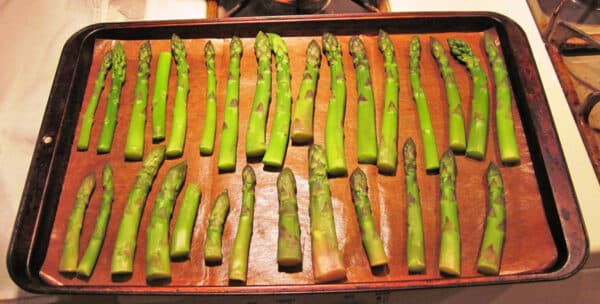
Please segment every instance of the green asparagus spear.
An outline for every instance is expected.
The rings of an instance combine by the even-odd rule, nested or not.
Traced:
[[[107,100],[107,107],[99,140],[97,144],[97,153],[109,153],[112,147],[112,142],[117,121],[117,114],[119,106],[119,101],[122,88],[126,74],[126,55],[119,41],[117,42],[113,50],[112,63],[112,75],[111,86]]]
[[[380,172],[388,174],[395,174],[397,163],[398,118],[398,95],[399,89],[398,70],[394,54],[394,46],[387,33],[380,30],[378,37],[379,48],[383,54],[385,59],[384,65],[386,78],[384,104],[380,133],[380,137],[377,161],[377,165]]]
[[[206,262],[211,263],[220,263],[222,260],[222,235],[225,222],[229,209],[229,199],[227,189],[216,198],[213,208],[209,217],[205,243],[204,246],[204,257]]]
[[[347,168],[345,159],[344,140],[344,121],[346,102],[346,85],[344,71],[342,62],[341,47],[335,36],[330,33],[325,33],[322,37],[322,42],[330,68],[330,78],[331,96],[328,109],[325,130],[325,144],[327,164],[326,168],[329,175],[335,176],[339,176],[347,174]]]
[[[210,155],[213,153],[216,127],[216,83],[215,56],[215,51],[212,44],[209,40],[205,46],[205,63],[207,72],[206,95],[206,109],[205,122],[200,145],[200,153],[203,155]]]
[[[516,163],[520,161],[519,148],[516,139],[514,123],[511,108],[511,97],[508,76],[502,57],[498,54],[498,50],[492,37],[488,33],[484,33],[484,45],[493,72],[496,89],[496,129],[499,149],[502,162],[507,163]]]
[[[448,127],[449,145],[454,152],[461,153],[465,151],[466,145],[466,140],[463,111],[461,103],[461,99],[454,75],[454,72],[448,62],[448,58],[444,49],[440,41],[430,36],[430,43],[431,53],[437,62],[443,79],[445,84],[445,88],[447,96],[448,110]]]
[[[172,54],[170,52],[161,52],[158,59],[156,73],[152,103],[152,135],[153,141],[161,141],[165,139],[166,119],[166,103],[168,91]]]
[[[296,196],[296,182],[292,170],[285,166],[277,178],[277,186],[279,202],[279,224],[277,261],[280,266],[294,266],[302,263],[302,253],[300,239],[300,225],[298,215],[298,208]]]
[[[358,166],[351,175],[350,180],[350,185],[352,194],[352,198],[354,203],[361,232],[362,242],[367,254],[369,261],[371,267],[385,265],[388,263],[388,259],[384,249],[383,242],[377,231],[375,226],[376,224],[372,214],[371,207],[368,195],[368,189],[367,178],[363,171]]]
[[[309,184],[310,202],[309,206],[313,270],[315,281],[320,282],[326,282],[340,280],[346,277],[346,270],[343,262],[343,258],[338,246],[329,182],[327,176],[327,165],[325,151],[320,145],[312,145],[309,150]]]
[[[200,186],[193,184],[189,184],[186,189],[172,233],[171,240],[170,254],[171,258],[181,258],[188,257],[190,251],[193,228],[195,221],[201,193]]]
[[[407,213],[407,260],[409,272],[414,273],[420,273],[425,271],[424,233],[423,228],[420,199],[420,193],[416,175],[416,147],[411,137],[404,144],[403,151],[404,157],[405,179],[406,199],[407,205],[406,209]]]
[[[234,171],[236,164],[237,145],[238,137],[238,128],[239,110],[238,106],[239,100],[239,81],[240,75],[239,64],[243,49],[242,42],[238,37],[234,36],[230,43],[230,52],[229,75],[227,83],[227,88],[225,105],[223,126],[222,130],[218,161],[218,167],[220,171]]]
[[[456,168],[454,154],[450,148],[443,155],[441,159],[440,174],[440,189],[441,197],[440,201],[441,237],[439,260],[439,270],[448,275],[460,275],[461,267],[461,256],[460,233],[458,217],[458,208],[455,195],[456,183]]]
[[[107,72],[111,67],[112,63],[112,52],[110,51],[103,56],[100,66],[94,85],[94,88],[83,116],[77,146],[77,150],[83,151],[87,150],[89,145],[91,130],[94,120],[94,116],[96,111],[100,96],[104,87],[104,84]]]
[[[151,47],[149,41],[144,42],[139,49],[137,79],[134,94],[133,109],[132,109],[129,127],[126,139],[125,150],[125,158],[128,160],[140,160],[143,158],[146,116],[146,110],[150,70],[150,65],[152,54]]]
[[[419,64],[421,49],[419,37],[414,36],[411,41],[409,47],[409,53],[410,59],[409,64],[410,80],[413,93],[413,97],[415,101],[419,118],[421,132],[423,144],[425,166],[427,171],[436,171],[439,167],[439,163],[437,147],[434,133],[425,93],[421,87],[420,76],[420,68]]]
[[[146,257],[146,280],[158,280],[169,279],[171,276],[168,235],[169,233],[169,224],[175,202],[186,177],[187,163],[184,161],[170,168],[165,177],[155,201],[151,215],[149,224],[146,231],[147,233],[145,257]]]
[[[99,253],[103,243],[111,211],[111,207],[114,196],[114,182],[112,169],[108,163],[103,166],[103,191],[100,211],[97,217],[95,227],[87,248],[77,268],[78,275],[86,277],[90,277],[96,264]]]
[[[366,56],[366,52],[365,47],[361,39],[357,36],[352,36],[349,42],[349,48],[350,52],[353,57],[354,66],[356,71],[356,82],[358,99],[357,100],[357,157],[359,163],[370,163],[375,164],[377,160],[377,137],[375,119],[375,107],[370,69],[368,60]]]
[[[487,172],[488,196],[488,211],[485,230],[481,246],[477,263],[477,269],[481,274],[496,275],[500,272],[500,265],[503,248],[505,232],[505,206],[504,187],[501,173],[497,166],[490,162]]]
[[[86,209],[91,195],[95,187],[95,178],[93,172],[84,178],[81,183],[77,192],[75,202],[69,218],[63,242],[63,249],[58,269],[61,273],[72,273],[76,272],[78,263],[80,234],[83,224]]]
[[[249,157],[259,157],[264,155],[266,149],[265,140],[267,118],[271,93],[271,80],[272,76],[271,69],[271,45],[267,36],[260,30],[255,39],[255,53],[258,63],[258,67],[256,87],[253,104],[249,118],[246,136],[246,155]]]
[[[321,59],[321,50],[318,44],[315,40],[311,40],[306,51],[306,60],[304,73],[294,111],[292,121],[291,134],[292,142],[296,144],[303,144],[311,142],[313,138],[313,127],[314,103]]]
[[[136,180],[128,196],[119,227],[115,243],[111,264],[111,273],[116,275],[121,274],[131,274],[133,269],[133,261],[135,254],[137,236],[140,222],[147,196],[156,175],[164,160],[165,152],[165,147],[161,145],[153,147],[146,156],[143,162],[142,167],[136,176]]]
[[[189,91],[189,77],[188,73],[189,67],[186,57],[186,51],[184,43],[177,35],[173,34],[171,41],[171,46],[173,54],[177,67],[178,74],[177,81],[177,87],[173,111],[173,116],[171,126],[171,132],[167,143],[166,152],[166,157],[178,157],[182,155],[185,141],[187,122],[187,99]]]
[[[479,64],[479,60],[473,53],[469,45],[465,42],[457,38],[448,38],[448,43],[452,54],[461,62],[465,64],[470,72],[473,83],[472,111],[471,116],[470,129],[467,142],[466,153],[467,156],[475,159],[483,159],[486,151],[488,122],[489,101],[487,85],[487,76]]]
[[[242,203],[238,228],[232,249],[229,270],[229,279],[239,281],[245,282],[247,274],[249,249],[252,233],[255,193],[256,177],[254,171],[251,166],[247,165],[243,168],[242,177],[243,181],[242,196]]]

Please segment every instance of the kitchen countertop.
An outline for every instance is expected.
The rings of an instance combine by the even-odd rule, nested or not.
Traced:
[[[84,26],[99,22],[115,21],[195,18],[205,16],[206,6],[203,0],[149,0],[145,1],[117,0],[57,0],[53,1],[0,1],[0,33],[5,44],[0,50],[0,57],[5,59],[0,75],[0,133],[3,139],[0,143],[0,163],[4,164],[0,176],[0,196],[4,198],[3,211],[0,215],[0,242],[0,256],[5,256],[30,161],[62,46],[71,35]],[[364,302],[377,303],[395,302],[401,299],[404,303],[430,302],[457,303],[471,300],[488,303],[512,302],[516,301],[556,303],[591,303],[600,299],[600,290],[596,286],[600,278],[600,221],[594,221],[593,216],[600,213],[600,207],[594,206],[600,195],[600,189],[565,98],[526,1],[460,0],[395,1],[390,0],[391,11],[491,11],[507,15],[521,25],[529,39],[562,145],[589,236],[591,253],[585,268],[573,277],[563,281],[478,287],[404,291],[391,293],[319,296],[319,300],[346,303]],[[82,298],[76,297],[31,295],[19,289],[8,276],[5,264],[0,264],[0,299],[26,299],[30,302],[82,302]],[[275,297],[246,297],[231,299],[240,303],[258,302],[291,303],[314,299],[317,294],[298,298],[289,296]],[[84,300],[131,302],[162,302],[170,299],[162,297],[92,297]],[[207,299],[207,303],[223,301],[213,297]]]

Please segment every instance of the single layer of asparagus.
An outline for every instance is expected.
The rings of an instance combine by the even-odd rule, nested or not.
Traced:
[[[186,51],[184,43],[177,35],[173,34],[171,41],[171,47],[176,64],[178,73],[176,94],[173,109],[173,116],[171,124],[171,131],[167,142],[166,153],[167,157],[178,157],[182,155],[185,141],[187,125],[187,99],[189,91],[189,77],[188,73],[189,67],[186,57]]]
[[[91,195],[95,187],[95,178],[93,173],[89,173],[82,181],[78,189],[72,211],[69,217],[63,242],[63,249],[58,268],[59,272],[66,273],[73,273],[77,271],[78,260],[79,256],[79,246],[81,230],[82,229],[85,213]]]
[[[291,139],[294,144],[303,144],[310,143],[313,139],[313,127],[314,105],[320,65],[321,59],[321,50],[318,44],[315,40],[311,40],[306,51],[306,58],[305,69],[303,73],[303,77],[293,113],[291,131]]]
[[[215,53],[214,48],[210,40],[205,45],[204,52],[205,50],[205,63],[207,76],[206,89],[206,104],[204,125],[200,147],[200,153],[203,155],[210,155],[213,153],[216,129],[216,84]]]
[[[510,164],[519,162],[520,158],[518,144],[516,139],[514,123],[511,107],[511,96],[508,75],[503,59],[498,53],[498,49],[492,37],[486,32],[484,35],[484,46],[493,72],[496,89],[496,129],[499,149],[502,162]]]
[[[254,171],[251,166],[246,165],[242,172],[243,185],[242,188],[242,200],[240,216],[238,224],[238,228],[232,249],[229,268],[229,279],[239,281],[245,282],[247,274],[249,250],[253,227],[253,221],[255,194],[256,177]]]
[[[425,271],[425,265],[424,235],[420,199],[420,193],[416,175],[416,147],[412,138],[408,138],[404,144],[403,148],[405,175],[405,185],[407,208],[406,206],[407,216],[407,261],[409,272],[414,273],[420,273]]]
[[[195,184],[188,184],[179,211],[171,236],[171,241],[170,254],[171,258],[184,258],[189,256],[193,229],[199,204],[201,193],[200,186]]]
[[[222,235],[225,222],[229,209],[230,204],[227,189],[216,198],[216,199],[212,210],[208,220],[208,225],[206,234],[206,238],[204,246],[204,258],[207,263],[220,263],[222,260]]]
[[[441,235],[439,259],[439,270],[448,275],[460,276],[461,268],[461,256],[460,233],[458,217],[458,208],[455,194],[456,186],[456,168],[454,154],[450,148],[443,155],[440,162],[440,192],[441,196],[440,201],[440,217]]]
[[[94,116],[98,105],[99,99],[103,89],[107,72],[112,67],[112,51],[109,51],[103,56],[94,85],[94,87],[82,119],[78,142],[77,143],[77,150],[83,151],[88,149],[91,134],[91,130],[94,120]]]
[[[86,250],[77,268],[78,275],[85,277],[90,277],[94,269],[104,240],[107,227],[110,216],[112,203],[114,198],[114,182],[112,169],[108,163],[103,166],[103,177],[102,181],[103,187],[103,192],[100,210],[97,216],[94,230],[90,239]]]
[[[300,239],[300,225],[298,215],[298,207],[296,195],[296,183],[294,175],[290,168],[286,167],[280,173],[277,180],[277,187],[279,203],[279,221],[278,238],[277,261],[280,266],[294,266],[302,263],[302,251]]]
[[[487,85],[487,78],[486,74],[481,67],[479,63],[479,59],[474,55],[470,46],[464,41],[457,38],[448,38],[448,42],[451,52],[458,60],[466,65],[471,75],[473,82],[473,90],[471,119],[467,143],[466,152],[466,156],[476,159],[483,159],[485,156],[487,141],[489,99]]]
[[[159,55],[155,77],[154,89],[152,103],[152,137],[153,141],[161,141],[165,139],[166,121],[166,104],[168,92],[170,73],[172,55],[171,52],[161,52]]]
[[[97,153],[107,153],[111,151],[114,133],[117,122],[117,116],[118,112],[120,95],[122,90],[123,83],[125,82],[126,72],[126,56],[124,51],[120,42],[117,42],[113,50],[112,63],[112,73],[111,86],[107,100],[107,107],[99,140],[97,144]]]
[[[165,147],[161,145],[153,147],[149,152],[144,159],[141,170],[137,173],[135,182],[128,196],[119,227],[114,247],[111,264],[111,273],[116,275],[123,274],[131,274],[133,269],[133,261],[135,254],[139,226],[141,218],[145,205],[147,196],[156,175],[164,160],[165,154]]]
[[[378,37],[378,42],[379,48],[385,59],[384,63],[386,80],[385,85],[384,106],[382,116],[377,162],[377,165],[380,172],[393,175],[396,171],[397,163],[398,120],[398,99],[399,89],[398,70],[394,54],[394,46],[387,33],[380,29]]]
[[[420,76],[420,59],[421,49],[419,37],[413,36],[409,45],[409,65],[410,81],[414,99],[417,109],[423,144],[425,166],[427,171],[436,171],[439,167],[439,161],[436,141],[425,93],[421,87]]]
[[[222,129],[220,146],[217,166],[220,171],[234,171],[236,164],[237,145],[238,139],[238,128],[239,110],[238,106],[239,100],[239,83],[240,73],[239,66],[243,48],[241,40],[234,35],[230,43],[230,53],[229,74],[227,86],[223,125]]]
[[[495,275],[499,274],[505,234],[505,204],[504,187],[501,173],[497,166],[490,162],[487,171],[488,199],[488,212],[486,222],[486,227],[480,249],[479,256],[477,263],[477,269],[480,273],[490,275]]]

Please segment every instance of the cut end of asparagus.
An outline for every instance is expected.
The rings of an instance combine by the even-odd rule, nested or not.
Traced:
[[[231,41],[230,44],[230,57],[238,57],[242,55],[243,47],[242,42],[239,37],[235,36],[233,36]]]

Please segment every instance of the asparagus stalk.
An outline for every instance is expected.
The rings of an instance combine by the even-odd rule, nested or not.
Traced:
[[[413,97],[415,101],[417,109],[423,143],[425,167],[427,171],[436,171],[439,167],[439,162],[436,142],[429,111],[426,96],[421,86],[420,77],[420,67],[419,65],[421,49],[419,37],[413,36],[409,45],[409,55],[410,59],[409,64],[410,81],[413,93]]]
[[[208,41],[205,46],[205,63],[207,72],[206,95],[206,110],[205,120],[200,147],[200,153],[203,155],[210,155],[213,153],[216,127],[216,81],[215,56],[215,51],[211,41]]]
[[[399,90],[398,75],[398,70],[394,54],[394,46],[387,33],[380,30],[378,37],[379,50],[383,53],[385,60],[384,64],[386,77],[384,103],[380,133],[380,137],[377,161],[377,165],[380,172],[388,174],[395,174],[397,163],[398,118],[398,94]]]
[[[217,197],[210,215],[209,217],[204,248],[204,257],[206,262],[211,263],[220,263],[222,260],[222,248],[221,250],[223,228],[229,209],[230,204],[227,189]]]
[[[473,53],[471,48],[466,42],[456,38],[448,38],[448,42],[451,52],[458,60],[466,65],[471,75],[473,82],[472,110],[471,115],[470,129],[467,142],[466,153],[467,156],[475,159],[483,159],[486,151],[488,122],[489,101],[487,85],[487,76],[479,64],[479,60]]]
[[[117,114],[119,106],[119,101],[122,88],[126,74],[126,56],[121,44],[117,42],[113,50],[112,63],[112,75],[111,86],[107,100],[107,107],[99,140],[97,144],[97,153],[109,153],[112,147],[112,142],[117,121]]]
[[[189,91],[189,77],[188,73],[189,67],[186,57],[186,51],[184,43],[177,35],[173,34],[171,41],[171,47],[176,64],[178,73],[176,95],[173,110],[173,115],[171,127],[171,132],[167,143],[166,152],[167,157],[178,157],[182,155],[185,141],[187,122],[187,99]]]
[[[265,140],[266,125],[271,93],[271,45],[267,36],[260,30],[255,39],[255,54],[258,62],[258,66],[256,87],[253,104],[249,118],[246,136],[246,155],[249,157],[259,157],[264,155],[266,149]]]
[[[112,169],[108,163],[103,166],[103,191],[100,211],[97,216],[95,227],[87,248],[77,268],[77,272],[79,276],[89,277],[92,273],[97,261],[98,256],[103,243],[111,211],[111,207],[114,197],[114,182]]]
[[[311,40],[306,51],[306,61],[301,84],[292,119],[291,136],[293,144],[303,144],[311,142],[313,138],[313,127],[314,105],[317,84],[321,59],[321,50],[318,44],[315,40]]]
[[[145,126],[146,120],[146,110],[150,70],[150,64],[152,55],[151,46],[148,40],[139,48],[137,79],[134,94],[133,109],[132,109],[129,127],[126,139],[125,150],[125,158],[128,160],[140,160],[143,158]]]
[[[156,175],[164,160],[165,152],[165,147],[161,145],[153,147],[146,156],[143,162],[142,167],[136,176],[136,180],[128,196],[119,227],[114,247],[111,264],[111,273],[115,275],[124,274],[131,274],[133,269],[133,261],[135,254],[137,236],[140,222],[147,196]]]
[[[91,133],[91,129],[94,121],[94,117],[98,104],[100,96],[104,87],[104,84],[107,72],[111,67],[112,63],[112,51],[109,51],[103,56],[99,70],[94,84],[94,88],[83,116],[77,145],[77,149],[81,151],[88,150]]]
[[[460,239],[460,234],[458,216],[458,208],[455,195],[456,183],[456,168],[454,154],[450,148],[443,155],[441,159],[440,174],[440,192],[441,196],[440,203],[441,237],[439,260],[439,270],[448,275],[460,275],[461,250]]]
[[[309,206],[311,237],[312,259],[313,270],[315,281],[320,282],[326,282],[344,279],[346,275],[346,270],[343,262],[343,258],[338,246],[330,189],[327,174],[327,165],[325,151],[320,145],[312,145],[309,150],[309,184],[310,202]]]
[[[230,52],[229,77],[227,82],[226,101],[224,113],[224,117],[218,161],[218,167],[220,171],[235,171],[238,135],[238,124],[239,110],[238,106],[239,98],[239,82],[240,74],[239,65],[242,54],[243,47],[241,41],[238,37],[234,36],[230,43]]]
[[[496,129],[499,149],[502,162],[507,163],[515,163],[519,162],[520,158],[518,145],[516,140],[514,122],[511,109],[511,97],[508,76],[502,57],[498,53],[497,47],[492,37],[488,33],[484,33],[484,45],[493,72],[496,89]]]
[[[366,52],[365,47],[361,39],[357,36],[352,36],[349,42],[349,48],[350,52],[353,57],[353,61],[356,72],[357,100],[357,157],[359,163],[370,163],[375,164],[377,161],[377,137],[375,119],[375,107],[370,69],[368,60],[366,56]]]
[[[407,208],[407,260],[409,272],[414,273],[420,273],[425,271],[424,233],[423,228],[420,198],[420,193],[416,175],[416,146],[411,137],[405,141],[403,149],[405,174],[405,185]]]
[[[242,177],[243,181],[242,196],[242,206],[236,236],[233,244],[229,269],[229,279],[245,282],[247,274],[249,249],[252,233],[255,193],[256,177],[254,171],[251,166],[247,165],[243,168]]]
[[[496,275],[500,272],[500,265],[503,248],[505,231],[505,204],[504,187],[501,173],[497,166],[490,162],[487,171],[488,197],[488,212],[486,222],[486,226],[481,246],[477,263],[477,269],[481,274]]]
[[[95,187],[95,178],[93,172],[84,178],[81,183],[77,192],[75,202],[69,218],[63,242],[63,249],[58,269],[61,273],[71,273],[76,272],[78,260],[80,235],[83,224],[86,209],[91,195]]]
[[[157,280],[168,279],[171,277],[168,236],[169,230],[169,224],[175,201],[184,182],[186,177],[187,163],[184,161],[169,169],[158,193],[151,215],[149,224],[146,231],[147,233],[145,257],[146,257],[146,280]]]
[[[438,64],[443,80],[444,80],[448,106],[448,126],[449,146],[454,152],[461,153],[465,151],[466,145],[466,140],[463,111],[461,103],[461,99],[454,75],[454,72],[448,62],[448,58],[444,49],[440,41],[430,36],[430,44],[431,52]]]
[[[171,258],[181,258],[188,257],[190,251],[192,234],[200,199],[201,193],[200,186],[193,184],[189,184],[186,189],[172,233],[171,240],[170,254]]]
[[[277,180],[277,186],[279,202],[279,226],[277,259],[279,266],[294,266],[302,263],[302,253],[300,239],[300,225],[298,215],[298,208],[296,194],[296,183],[294,175],[291,169],[285,167],[280,173]]]
[[[158,59],[156,73],[152,103],[152,135],[153,141],[161,141],[165,139],[166,119],[166,103],[168,91],[171,62],[172,57],[171,52],[161,52]]]
[[[330,33],[325,33],[322,37],[322,42],[330,68],[330,78],[331,96],[327,113],[325,132],[325,144],[327,164],[326,168],[329,175],[335,176],[339,176],[347,174],[347,168],[345,159],[344,142],[344,129],[343,125],[344,121],[346,101],[346,85],[342,61],[341,47],[335,36]]]
[[[354,203],[361,232],[362,242],[367,254],[371,268],[372,267],[384,265],[388,264],[388,259],[384,249],[383,242],[377,231],[375,221],[372,214],[371,207],[368,195],[368,189],[367,178],[363,171],[358,166],[352,174],[350,178],[350,185],[352,194],[352,198]]]

